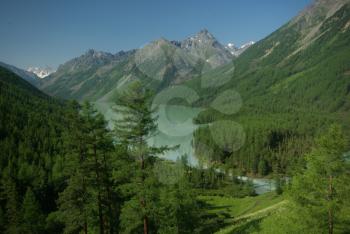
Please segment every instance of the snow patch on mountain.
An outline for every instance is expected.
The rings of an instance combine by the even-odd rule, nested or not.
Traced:
[[[228,43],[225,47],[233,56],[237,57],[247,49],[254,44],[256,43],[254,41],[250,41],[246,43],[245,43],[239,47],[236,47],[235,44],[231,43]]]
[[[38,76],[38,77],[42,79],[43,78],[47,77],[48,76],[54,72],[56,71],[50,67],[46,66],[48,67],[43,68],[37,67],[30,67],[26,70],[29,72],[31,72]]]
[[[253,45],[254,44],[256,43],[254,41],[250,41],[246,43],[242,45],[241,45],[240,49],[246,49]]]

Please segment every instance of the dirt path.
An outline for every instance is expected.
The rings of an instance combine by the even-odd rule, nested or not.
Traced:
[[[265,215],[267,215],[271,212],[279,208],[285,204],[287,204],[287,201],[285,200],[280,202],[279,202],[275,204],[260,210],[247,214],[240,216],[237,217],[233,219],[233,222],[238,222],[242,220],[253,218],[261,217]]]

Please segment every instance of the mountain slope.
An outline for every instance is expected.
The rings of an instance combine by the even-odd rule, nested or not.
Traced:
[[[64,98],[87,99],[94,99],[100,92],[107,93],[110,89],[123,75],[123,68],[127,69],[126,65],[130,56],[134,53],[134,51],[124,52],[122,51],[114,55],[108,53],[90,50],[81,56],[73,59],[58,67],[57,71],[41,81],[39,87],[47,93],[54,96],[58,96]]]
[[[272,100],[279,102],[289,102],[289,105],[299,105],[307,109],[311,107],[320,110],[328,109],[329,111],[340,110],[348,111],[350,107],[348,96],[349,72],[350,67],[347,62],[349,58],[350,24],[349,4],[345,5],[332,15],[328,16],[333,11],[335,6],[338,8],[345,1],[317,1],[312,7],[266,38],[252,46],[234,62],[234,70],[230,82],[219,88],[220,91],[231,87],[237,89],[247,103],[263,105],[263,101]],[[206,90],[212,93],[218,90]],[[213,99],[216,95],[210,95]]]
[[[2,87],[3,92],[8,92],[5,87],[13,87],[20,92],[22,92],[38,97],[44,97],[49,98],[49,96],[48,96],[35,87],[27,81],[23,79],[9,69],[2,67],[0,67],[0,80]]]
[[[39,81],[39,79],[34,73],[20,69],[14,66],[1,62],[0,63],[0,67],[4,67],[4,68],[8,69],[13,72],[17,75],[19,76],[33,85],[38,85]]]

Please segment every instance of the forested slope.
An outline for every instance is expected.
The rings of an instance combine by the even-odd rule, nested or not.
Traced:
[[[0,232],[16,233],[19,230],[21,222],[23,225],[38,225],[42,229],[44,215],[56,208],[55,199],[57,199],[57,191],[62,184],[59,173],[60,155],[63,150],[63,132],[67,125],[67,118],[65,117],[66,107],[58,101],[51,98],[40,91],[27,82],[5,68],[0,67],[0,169],[1,173],[0,186]],[[24,224],[23,217],[26,212],[34,212],[33,215],[38,217],[28,217],[36,220],[27,220],[28,223]]]
[[[232,180],[213,170],[190,168],[185,158],[176,162],[170,162],[157,159],[156,155],[170,149],[166,146],[158,148],[148,146],[146,140],[157,128],[153,113],[149,106],[148,93],[140,84],[130,94],[126,92],[124,106],[132,109],[124,113],[128,115],[117,123],[118,131],[112,132],[107,129],[107,124],[103,117],[88,102],[81,106],[76,102],[65,102],[49,97],[10,71],[0,67],[0,233],[140,233],[145,229],[150,233],[205,233],[209,230],[219,230],[221,222],[217,214],[207,214],[207,205],[197,199],[197,193],[221,193],[239,197],[254,194],[251,185]]]
[[[246,134],[244,147],[235,152],[220,148],[211,137],[212,130],[209,126],[201,127],[195,134],[195,145],[199,156],[204,156],[206,160],[213,161],[226,162],[243,172],[264,175],[276,170],[286,171],[299,161],[299,157],[309,150],[313,143],[312,138],[332,123],[341,123],[349,133],[350,93],[350,43],[350,6],[348,1],[316,1],[316,2],[298,16],[269,36],[254,45],[234,61],[233,65],[223,67],[217,70],[217,74],[204,75],[189,82],[190,87],[195,88],[202,98],[197,101],[197,105],[208,106],[208,110],[201,113],[195,121],[199,124],[227,119],[242,125]],[[232,98],[225,94],[225,90],[233,90],[239,93],[243,102],[238,112],[226,114],[221,111],[226,108],[235,108],[235,103],[228,104]],[[205,88],[200,82],[212,83],[216,80],[219,84],[222,80],[224,85]],[[213,151],[203,150],[203,145],[209,145]],[[234,144],[235,138],[227,140],[228,144]],[[215,102],[218,97],[221,102]],[[231,76],[226,75],[229,71]]]

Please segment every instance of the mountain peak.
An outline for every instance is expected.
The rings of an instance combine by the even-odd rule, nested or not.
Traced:
[[[154,41],[153,42],[153,43],[162,44],[166,44],[170,43],[166,38],[162,37]]]
[[[208,39],[212,40],[216,40],[214,36],[206,29],[203,29],[199,31],[195,36],[195,37]]]
[[[194,35],[189,37],[181,42],[181,47],[187,49],[194,47],[202,47],[213,46],[217,44],[218,44],[218,42],[214,36],[206,29],[203,29],[198,32],[198,33]]]
[[[199,35],[211,35],[212,37],[212,34],[205,28],[203,29],[202,29],[196,34]]]

